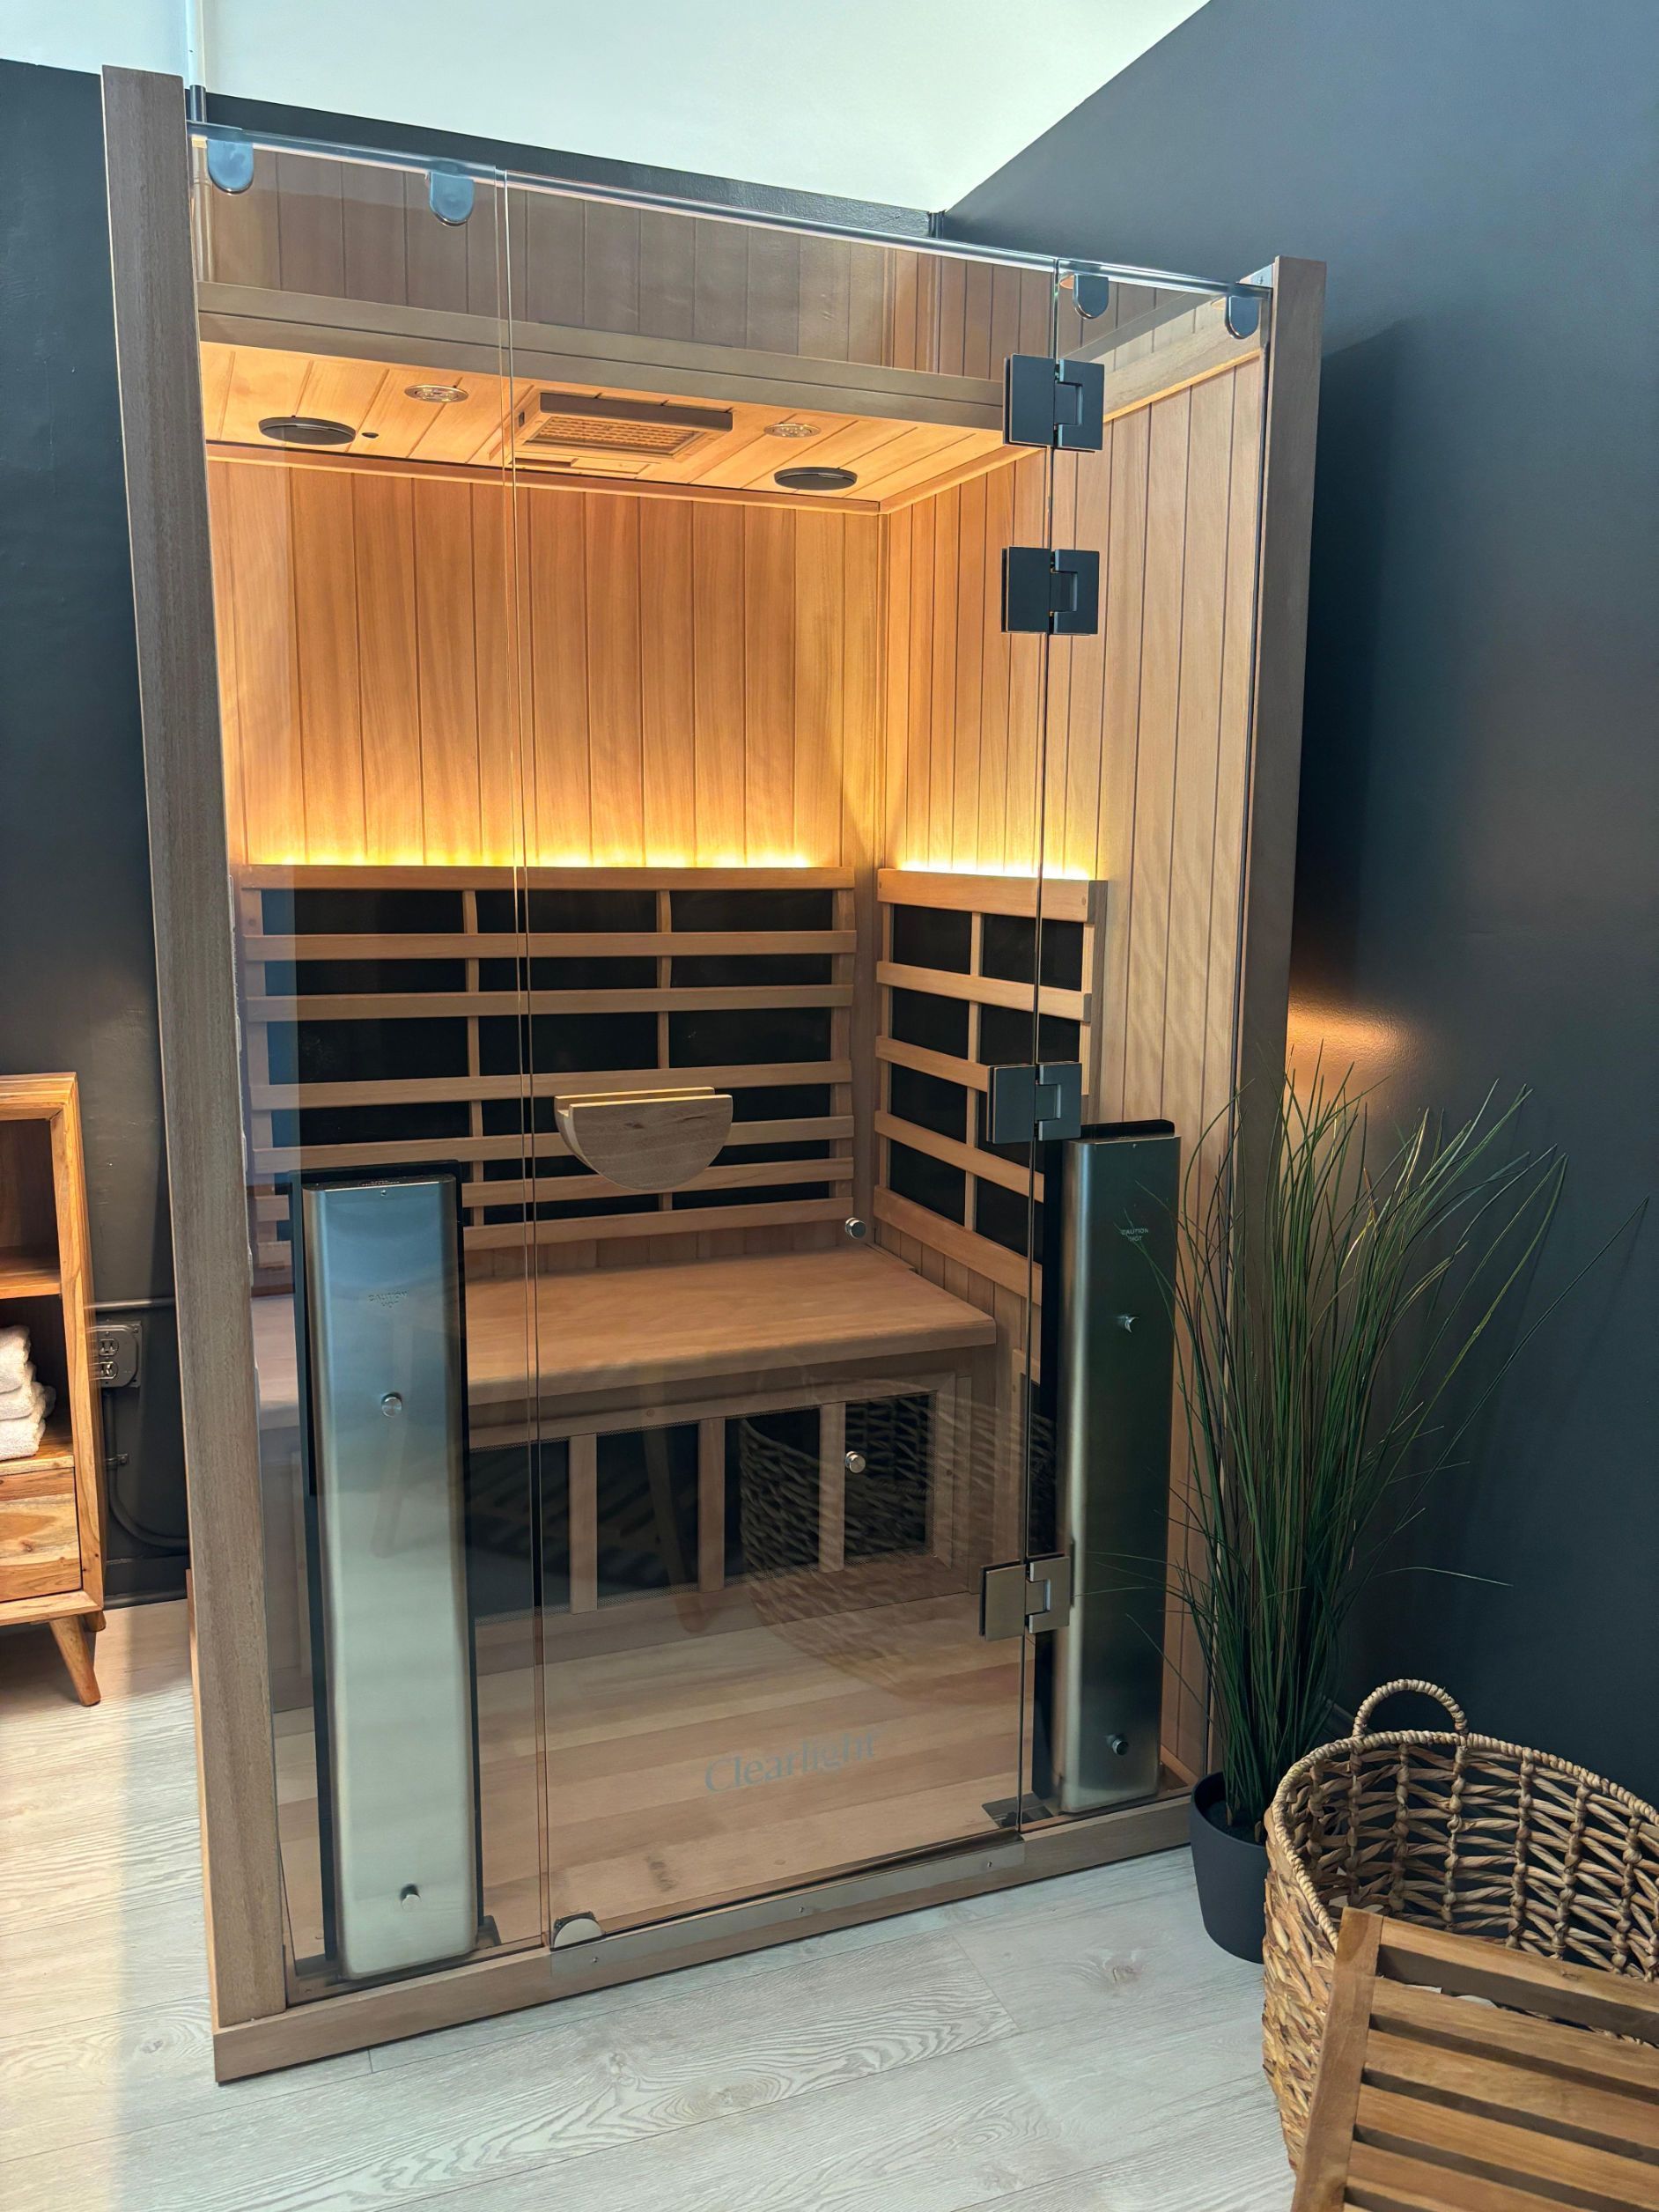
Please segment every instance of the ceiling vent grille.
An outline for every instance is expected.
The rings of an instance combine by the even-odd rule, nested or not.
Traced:
[[[611,468],[628,461],[641,468],[657,461],[682,459],[710,440],[732,430],[734,419],[730,409],[544,390],[535,394],[520,407],[515,422],[514,450],[520,458],[567,467],[600,466]]]

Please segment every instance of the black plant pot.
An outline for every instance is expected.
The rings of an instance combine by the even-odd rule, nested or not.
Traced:
[[[1198,1782],[1190,1800],[1189,1831],[1202,1918],[1207,1934],[1217,1945],[1236,1958],[1259,1964],[1263,1956],[1267,1855],[1265,1847],[1248,1832],[1227,1826],[1222,1777],[1217,1773]]]

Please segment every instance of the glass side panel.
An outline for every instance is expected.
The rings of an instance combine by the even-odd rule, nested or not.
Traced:
[[[598,358],[591,338],[602,335],[694,343],[799,358],[970,378],[998,377],[1006,352],[1047,347],[1051,279],[1047,269],[1015,267],[662,209],[609,203],[515,181],[506,187],[481,176],[476,191],[507,243],[514,319],[539,337]],[[495,313],[498,270],[468,225],[432,230],[423,172],[360,166],[343,225],[310,204],[318,196],[331,206],[333,180],[304,155],[256,147],[251,187],[203,231],[200,272],[207,283],[271,287],[428,312]]]
[[[1043,964],[1045,978],[1080,962],[1088,1011],[1080,1029],[1084,1139],[1050,1154],[1042,1323],[1041,1473],[1033,1482],[1031,1545],[1070,1553],[1075,1585],[1071,1622],[1036,1648],[1032,1792],[1051,1815],[1081,1813],[1150,1795],[1207,1766],[1202,1667],[1190,1621],[1172,1594],[1172,1568],[1191,1533],[1183,1504],[1184,1428],[1172,1382],[1176,1349],[1160,1272],[1174,1266],[1173,1219],[1185,1176],[1200,1195],[1222,1149],[1232,1081],[1261,456],[1262,335],[1229,328],[1227,297],[1065,277],[1058,298],[1057,354],[1102,371],[1105,422],[1101,450],[1058,453],[1052,475],[1054,542],[1097,563],[1095,623],[1051,641],[1043,841]]]
[[[253,188],[233,195],[211,183],[198,145],[195,185],[203,377],[242,1052],[274,1739],[291,1996],[540,1938],[543,1926],[535,1637],[536,1539],[532,1483],[520,1077],[505,1072],[496,1038],[520,1017],[524,816],[511,636],[515,552],[501,447],[505,233],[501,188],[483,183],[464,224],[432,213],[424,174],[327,156],[258,150]],[[440,346],[428,337],[431,308],[458,310]]]
[[[533,811],[526,879],[529,1019],[486,1043],[526,1084],[543,1557],[544,1722],[550,1921],[617,1930],[995,1834],[1017,1818],[1022,1644],[979,1635],[981,1572],[1020,1546],[1031,1193],[1029,1161],[991,1149],[984,1110],[992,1062],[1029,1058],[1041,735],[1039,639],[1005,640],[998,621],[1000,546],[1044,527],[1044,470],[1001,445],[1000,358],[1022,321],[1047,332],[1052,277],[525,189],[522,236],[510,246],[520,678]],[[607,330],[604,358],[570,334]]]

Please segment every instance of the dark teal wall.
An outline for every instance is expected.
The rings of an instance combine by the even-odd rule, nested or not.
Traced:
[[[109,1547],[114,1592],[182,1592],[184,1517],[143,773],[113,328],[98,79],[86,75],[0,63],[0,1072],[72,1069],[82,1085],[95,1293],[100,1301],[141,1301],[146,1354],[142,1386],[107,1400],[112,1468]],[[137,1530],[172,1541],[145,1544]]]
[[[1527,1133],[1572,1156],[1552,1273],[1565,1276],[1659,1183],[1659,11],[1650,0],[1213,0],[950,213],[958,233],[1198,271],[1249,272],[1278,252],[1325,259],[1330,278],[1314,550],[1295,944],[1295,988],[1391,1105],[1469,1109],[1489,1084],[1534,1086]],[[1659,1795],[1659,1220],[1604,1263],[1512,1378],[1478,1457],[1414,1536],[1413,1556],[1489,1582],[1391,1578],[1355,1637],[1353,1685],[1401,1671],[1439,1677],[1463,1695],[1478,1725],[1551,1746]]]

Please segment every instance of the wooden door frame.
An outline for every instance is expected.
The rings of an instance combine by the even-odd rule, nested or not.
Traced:
[[[143,731],[192,1567],[193,1656],[210,1988],[215,2032],[282,2010],[284,2000],[276,1796],[271,1741],[258,1441],[232,928],[203,414],[196,349],[188,140],[181,80],[153,72],[107,68],[102,82],[115,328]]]
[[[224,2079],[553,1997],[562,1991],[746,1949],[778,1936],[721,1932],[719,1914],[666,1931],[658,1963],[554,1976],[545,1947],[290,2008],[286,2000],[270,1690],[232,912],[183,83],[165,74],[109,68],[102,74],[112,267],[145,767],[163,1080],[176,1283],[192,1563],[192,1638],[211,2002],[218,2069]],[[1317,262],[1277,262],[1266,400],[1246,860],[1235,1036],[1241,1072],[1281,1066],[1287,1021],[1313,459],[1324,270]],[[961,1894],[1176,1845],[1184,1834],[1185,1805],[1169,1798],[1033,1833],[1021,1865],[941,1877],[937,1895]],[[931,1901],[928,1890],[900,1888],[888,1900],[834,1905],[787,1931],[795,1935]]]
[[[1235,1079],[1245,1087],[1244,1140],[1246,1158],[1258,1157],[1263,1124],[1271,1132],[1283,1077],[1287,1034],[1316,428],[1320,382],[1325,269],[1324,262],[1287,257],[1270,265],[1273,291],[1264,415],[1250,751],[1235,1042]]]

